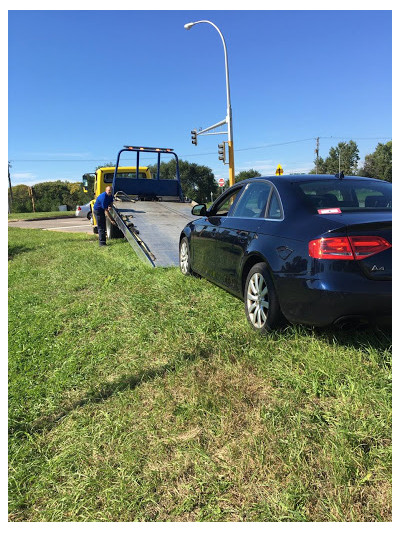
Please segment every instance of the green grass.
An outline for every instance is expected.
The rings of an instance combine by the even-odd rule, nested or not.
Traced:
[[[14,213],[8,214],[8,221],[19,220],[27,220],[31,219],[33,220],[51,217],[75,217],[75,211],[55,211],[53,212],[47,212],[25,213]]]
[[[372,329],[344,332],[290,326],[264,339],[252,332],[246,322],[242,303],[203,279],[183,277],[177,268],[152,269],[141,263],[127,243],[118,239],[102,250],[95,236],[15,229],[9,230],[9,521],[292,521],[391,521],[391,333]]]

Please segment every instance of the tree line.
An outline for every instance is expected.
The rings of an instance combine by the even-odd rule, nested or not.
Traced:
[[[348,142],[341,142],[335,147],[330,148],[328,156],[324,159],[318,155],[314,161],[314,167],[310,173],[317,174],[335,174],[342,170],[345,175],[355,175],[380,179],[391,182],[392,180],[392,140],[385,144],[379,143],[373,153],[366,155],[363,163],[359,169],[358,164],[360,159],[358,147],[355,141],[351,140]]]
[[[30,187],[26,185],[20,185],[12,186],[12,212],[17,213],[58,211],[60,205],[66,205],[68,210],[74,210],[77,205],[82,205],[90,201],[93,197],[93,193],[84,193],[81,182],[58,181],[42,182]]]
[[[66,205],[68,210],[74,210],[77,205],[82,205],[90,201],[93,197],[93,174],[84,174],[88,181],[88,192],[84,192],[82,182],[55,181],[38,183],[32,187],[24,185],[17,185],[12,187],[12,212],[32,212],[34,207],[37,212],[57,211],[60,205]],[[310,170],[311,174],[336,174],[341,170],[346,175],[356,175],[392,181],[392,140],[385,144],[379,143],[373,153],[367,155],[361,167],[357,167],[360,159],[359,150],[356,141],[341,142],[336,146],[330,148],[328,155],[325,159],[318,156],[314,161],[314,167]],[[218,186],[211,168],[179,159],[179,164],[181,184],[184,196],[198,202],[209,202],[212,197],[216,197],[223,189]],[[160,179],[174,179],[176,174],[176,167],[175,160],[160,164]],[[238,172],[235,177],[236,182],[253,177],[261,176],[260,171],[253,169]],[[151,172],[157,172],[157,165],[149,166]],[[103,166],[114,166],[110,163]]]

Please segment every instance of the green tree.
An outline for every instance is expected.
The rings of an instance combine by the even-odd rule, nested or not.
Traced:
[[[327,166],[324,159],[320,156],[314,160],[314,167],[310,172],[310,174],[326,174],[327,172]]]
[[[82,205],[88,203],[93,197],[93,186],[89,189],[88,187],[88,191],[86,194],[83,190],[82,182],[73,182],[68,184],[70,195],[70,199],[68,199],[67,205],[72,205],[72,210],[77,205]]]
[[[109,162],[104,164],[98,165],[95,169],[95,171],[99,169],[99,168],[108,167],[115,167],[116,163],[117,162]],[[126,166],[120,163],[119,167],[120,166]]]
[[[373,153],[366,155],[364,163],[359,171],[359,175],[367,177],[377,178],[392,182],[392,141],[385,144],[379,143]]]
[[[339,142],[337,146],[330,148],[328,157],[324,160],[322,158],[318,158],[318,174],[337,174],[339,170],[344,172],[345,175],[357,175],[357,166],[360,159],[358,146],[352,139],[348,142]],[[316,174],[317,158],[314,162],[314,167],[310,173]]]
[[[56,181],[39,183],[34,186],[35,204],[36,210],[40,212],[51,211],[57,211],[59,206],[64,204],[68,206],[70,198],[70,193],[68,183],[58,180]]]
[[[218,191],[218,187],[215,181],[215,177],[212,171],[209,167],[199,165],[178,159],[179,165],[180,177],[183,195],[197,202],[206,202],[210,200],[211,196],[211,192],[215,195]],[[176,179],[176,161],[173,159],[168,162],[161,162],[160,167],[160,179]],[[152,173],[157,173],[157,165],[150,165],[149,168]]]
[[[357,166],[359,159],[360,161],[358,146],[354,141],[350,140],[349,142],[340,142],[337,146],[330,149],[329,154],[325,161],[326,167],[326,172],[329,174],[334,174],[339,172],[339,157],[340,159],[340,171],[343,171],[345,175],[357,175]]]
[[[238,173],[235,177],[235,182],[237,182],[251,178],[256,177],[260,177],[261,175],[258,171],[253,169],[249,169],[249,170],[242,171]]]
[[[23,213],[32,212],[32,204],[31,200],[29,196],[28,186],[24,185],[17,185],[12,187],[12,194],[13,198],[12,207],[12,213]]]

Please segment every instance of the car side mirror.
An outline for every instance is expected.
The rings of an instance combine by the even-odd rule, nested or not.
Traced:
[[[195,216],[205,216],[207,213],[206,205],[204,204],[196,204],[192,209],[191,213]]]

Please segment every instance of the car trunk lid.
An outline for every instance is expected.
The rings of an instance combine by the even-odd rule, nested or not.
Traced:
[[[380,242],[386,242],[392,245],[392,226],[391,213],[384,212],[380,213],[349,213],[338,215],[330,215],[329,220],[340,222],[335,230],[331,230],[329,234],[345,234],[349,237],[352,244],[357,246],[357,239],[354,237],[364,237],[358,240],[361,250],[363,241],[368,243],[367,237],[378,237]],[[359,259],[356,262],[366,277],[376,280],[392,280],[392,250],[391,246],[369,256]]]

